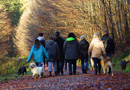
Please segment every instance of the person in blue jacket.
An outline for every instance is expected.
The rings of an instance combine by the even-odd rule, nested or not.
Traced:
[[[30,62],[32,56],[34,56],[34,62],[35,62],[37,66],[41,66],[43,64],[44,60],[44,55],[47,59],[48,61],[49,59],[49,58],[48,54],[43,46],[41,45],[39,40],[37,39],[35,39],[35,43],[32,47],[29,55],[27,61],[27,63]]]

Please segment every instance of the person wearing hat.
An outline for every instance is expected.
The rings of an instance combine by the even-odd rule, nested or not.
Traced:
[[[40,41],[41,45],[43,45],[45,48],[45,38],[43,37],[43,33],[39,33],[39,35],[37,39]]]
[[[87,73],[88,67],[88,51],[89,45],[88,40],[87,42],[84,35],[81,35],[80,40],[82,41],[79,42],[80,46],[80,55],[81,61],[82,73],[85,74]]]
[[[60,36],[60,32],[58,31],[55,32],[55,37],[54,41],[57,42],[59,49],[60,56],[58,61],[57,59],[57,70],[58,74],[62,73],[60,74],[63,75],[63,71],[64,63],[64,58],[63,45],[65,40],[64,39],[64,38]]]
[[[30,62],[30,61],[33,55],[34,57],[34,61],[38,67],[39,66],[40,66],[42,62],[43,64],[44,60],[44,55],[47,59],[48,61],[49,59],[49,58],[48,54],[43,46],[41,45],[39,40],[37,39],[35,39],[35,43],[32,47],[29,55],[27,61],[27,63]]]
[[[77,40],[75,35],[73,34],[75,33],[69,33],[68,37],[65,42],[64,45],[64,50],[65,58],[69,63],[69,75],[75,74],[74,75],[76,74],[76,60],[79,59],[80,54],[79,49],[79,45],[78,40]],[[72,71],[72,64],[73,66],[73,74]]]

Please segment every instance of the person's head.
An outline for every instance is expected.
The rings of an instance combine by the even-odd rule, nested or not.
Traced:
[[[75,34],[73,33],[69,33],[68,38],[71,37],[76,38]]]
[[[42,38],[43,34],[44,33],[39,33],[39,37],[40,35]]]
[[[80,40],[82,40],[86,38],[84,37],[86,36],[82,35],[80,36]]]
[[[100,37],[99,33],[94,33],[93,38],[100,38]]]
[[[104,34],[108,34],[109,33],[108,30],[104,30],[103,33]]]
[[[35,44],[38,48],[40,44],[40,41],[37,39],[35,39]]]
[[[60,32],[58,31],[55,32],[55,37],[59,37],[60,36]]]
[[[53,40],[55,39],[51,36],[50,35],[49,40]]]

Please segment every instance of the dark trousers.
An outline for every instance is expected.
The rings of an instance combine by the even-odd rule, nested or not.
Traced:
[[[73,74],[76,74],[76,60],[68,60],[69,64],[69,72],[72,73],[72,64],[73,66]]]
[[[66,59],[64,63],[66,64],[65,65],[64,69],[68,70],[67,69],[67,60]]]
[[[60,59],[62,60],[59,60],[59,73],[63,74],[64,61],[64,59]]]
[[[100,75],[101,65],[100,60],[101,62],[101,60],[97,58],[91,58],[94,60],[94,64],[95,74],[97,74],[97,63],[98,65],[98,71]]]
[[[57,73],[58,75],[60,71],[59,64],[59,59],[57,59]]]

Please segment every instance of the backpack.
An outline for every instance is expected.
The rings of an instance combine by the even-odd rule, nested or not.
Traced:
[[[104,48],[106,49],[107,45],[107,42],[109,38],[105,38],[101,41],[103,41]]]

